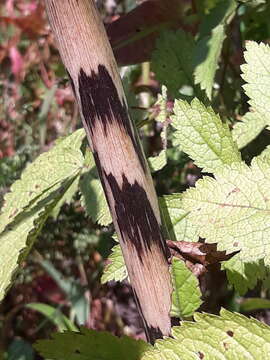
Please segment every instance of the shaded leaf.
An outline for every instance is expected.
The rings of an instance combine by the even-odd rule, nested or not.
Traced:
[[[143,353],[151,347],[145,342],[141,340],[135,340],[126,336],[121,338],[112,335],[106,332],[99,332],[81,327],[79,332],[71,332],[57,333],[53,334],[51,340],[41,340],[36,343],[35,347],[41,355],[52,360],[83,360],[87,359],[118,360],[125,360],[128,355],[129,360],[141,360]]]
[[[194,84],[193,77],[192,55],[194,46],[194,41],[191,35],[188,34],[181,30],[176,31],[178,32],[168,31],[163,31],[158,39],[156,43],[156,48],[152,56],[152,67],[158,80],[168,88],[168,92],[175,97],[179,97],[184,90],[183,86],[187,86],[191,89],[189,95],[193,95],[193,88]]]
[[[81,284],[73,279],[69,278],[65,278],[54,266],[50,261],[44,260],[40,264],[49,275],[50,275],[60,288],[66,295],[71,304],[73,310],[76,317],[77,322],[82,325],[86,323],[89,317],[90,309],[90,303],[88,298],[85,294],[85,290]]]
[[[7,355],[7,359],[10,360],[33,360],[34,358],[34,351],[30,343],[29,343],[22,339],[14,339],[8,348]]]

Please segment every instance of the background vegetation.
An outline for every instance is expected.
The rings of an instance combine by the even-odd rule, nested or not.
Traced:
[[[205,174],[216,174],[217,165],[206,157],[201,146],[197,152],[194,132],[181,139],[188,111],[198,111],[209,116],[209,127],[215,122],[221,139],[230,137],[211,111],[201,105],[211,106],[230,129],[235,143],[221,144],[224,151],[219,157],[226,165],[241,158],[237,149],[241,150],[242,159],[248,164],[270,144],[266,101],[270,87],[252,77],[250,69],[266,68],[265,78],[270,82],[270,49],[253,43],[247,44],[247,39],[268,44],[270,39],[270,3],[262,0],[240,1],[226,1],[214,0],[173,2],[158,1],[122,22],[118,33],[111,23],[138,6],[134,0],[97,2],[113,46],[125,87],[132,117],[138,127],[145,151],[150,160],[158,196],[166,195],[161,202],[165,217],[178,237],[170,240],[185,240],[182,235],[206,238],[215,244],[214,228],[194,234],[181,228],[188,225],[180,222],[182,209],[177,209],[179,198],[168,195],[182,192],[191,187]],[[137,339],[144,339],[144,333],[128,282],[119,247],[112,237],[114,232],[99,182],[83,137],[83,132],[78,131],[75,136],[84,156],[82,172],[47,220],[28,256],[22,263],[22,268],[0,306],[0,353],[4,359],[41,359],[32,346],[37,340],[47,338],[55,330],[76,330],[80,324],[95,330],[106,330],[116,335],[128,335]],[[22,171],[42,153],[47,152],[56,144],[61,151],[61,138],[75,132],[81,125],[76,104],[47,22],[43,1],[1,0],[0,5],[0,201],[1,206],[12,183],[21,177]],[[260,258],[255,256],[242,272],[227,265],[227,275],[218,262],[229,259],[215,254],[216,261],[210,263],[203,275],[193,268],[192,289],[193,299],[181,299],[182,303],[192,302],[191,308],[177,307],[177,294],[172,311],[173,320],[177,325],[179,317],[189,320],[196,309],[218,315],[221,308],[253,316],[266,324],[270,323],[269,277],[268,267],[261,263],[270,254],[267,248]],[[230,253],[239,251],[238,244],[231,248],[227,231],[220,233],[220,251],[226,250]],[[260,168],[253,166],[251,176],[242,166],[235,169],[238,177],[260,179]],[[60,153],[55,150],[45,161],[60,163]],[[181,249],[182,260],[187,263],[194,254]],[[217,142],[209,130],[207,143],[211,149]],[[175,258],[175,270],[182,274],[186,271]],[[173,109],[174,99],[187,100],[180,103]],[[250,246],[245,253],[260,251]],[[193,101],[190,109],[188,104],[196,96],[201,102]],[[135,31],[139,25],[142,41]],[[257,85],[255,91],[244,83]],[[183,281],[174,285],[181,289]],[[265,186],[265,197],[270,189]],[[107,260],[113,246],[113,255]],[[248,67],[239,67],[246,62]],[[47,177],[45,170],[41,177]],[[192,259],[192,266],[198,262]]]

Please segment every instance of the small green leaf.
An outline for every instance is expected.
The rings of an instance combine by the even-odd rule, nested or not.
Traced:
[[[107,202],[101,183],[95,171],[94,170],[90,170],[81,177],[80,182],[80,188],[82,195],[81,199],[82,205],[86,208],[87,214],[91,217],[94,222],[98,222],[99,225],[105,226],[109,225],[112,221],[109,208]]]
[[[178,241],[187,241],[194,242],[198,241],[198,230],[187,218],[188,212],[183,209],[181,203],[183,194],[172,194],[159,198],[159,204],[163,219],[166,225],[167,230],[171,240]]]
[[[168,99],[167,94],[167,90],[166,86],[162,85],[162,93],[160,94],[158,94],[158,98],[156,102],[153,106],[154,107],[159,108],[159,111],[155,119],[158,122],[164,123],[167,119],[168,115],[167,104]]]
[[[117,244],[112,248],[112,252],[109,257],[108,260],[108,264],[105,268],[101,279],[101,283],[103,284],[110,281],[114,280],[115,281],[120,281],[120,282],[127,278],[128,275],[123,256],[121,248],[119,244]]]
[[[202,90],[206,90],[206,94],[210,100],[212,96],[212,89],[213,87],[215,74],[218,67],[218,63],[225,37],[226,24],[230,21],[236,9],[237,3],[233,0],[224,0],[217,3],[216,7],[211,10],[209,14],[205,15],[201,25],[199,39],[195,47],[194,54],[195,72],[194,72],[196,84],[200,84]]]
[[[177,130],[174,135],[174,145],[179,146],[179,148],[190,156],[194,161],[196,165],[202,168],[206,172],[213,172],[219,167],[223,165],[241,161],[241,156],[234,141],[233,141],[231,133],[227,125],[222,123],[220,117],[209,107],[205,107],[198,99],[194,99],[190,104],[182,100],[176,100],[175,103],[174,110],[175,116],[172,116],[173,121],[172,126]]]
[[[149,156],[148,161],[150,168],[151,172],[155,172],[161,170],[167,163],[167,161],[166,150],[162,150],[157,156],[150,157]]]
[[[85,294],[85,290],[79,282],[71,278],[65,278],[54,266],[51,262],[47,260],[43,260],[40,264],[43,268],[54,280],[60,288],[66,295],[71,305],[73,311],[76,317],[78,324],[82,325],[86,323],[89,317],[90,307],[90,303],[89,299]]]
[[[76,331],[78,331],[77,327],[58,309],[56,309],[53,307],[49,305],[41,303],[31,303],[26,305],[27,308],[34,310],[42,314],[56,326],[57,326],[58,330],[61,332],[65,330]]]
[[[119,338],[110,334],[110,333],[91,330],[81,327],[79,332],[72,332],[56,333],[52,335],[52,340],[40,340],[34,346],[43,357],[53,360],[84,360],[88,359],[95,360],[126,360],[127,358],[130,360],[137,360],[142,359],[143,354],[152,347],[142,340],[135,340],[126,336]]]
[[[202,303],[201,298],[202,295],[199,287],[199,283],[196,277],[186,266],[184,262],[176,258],[172,258],[172,268],[171,270],[173,282],[173,286],[174,290],[172,296],[172,304],[171,315],[176,317],[185,318],[192,316]]]
[[[213,87],[215,74],[218,67],[218,63],[224,39],[225,39],[225,32],[224,25],[219,25],[213,29],[211,35],[203,38],[199,40],[196,46],[195,53],[195,62],[196,66],[195,73],[195,83],[200,85],[202,90],[205,90],[208,97],[211,101],[212,95],[212,89]]]
[[[266,299],[258,298],[245,298],[241,303],[240,307],[240,311],[243,312],[248,312],[255,311],[261,309],[270,309],[270,300]]]

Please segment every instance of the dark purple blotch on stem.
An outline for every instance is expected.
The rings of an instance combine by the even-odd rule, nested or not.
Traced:
[[[109,73],[104,65],[99,65],[97,73],[92,70],[91,75],[87,75],[83,69],[81,69],[78,78],[80,99],[81,101],[83,116],[90,133],[93,137],[95,133],[94,129],[97,121],[102,123],[104,130],[104,137],[106,137],[110,128],[111,127],[117,125],[129,136],[133,144],[135,151],[137,154],[142,167],[146,172],[146,165],[145,160],[141,146],[138,140],[136,132],[132,130],[132,125],[128,113],[125,101],[120,99],[115,85]]]

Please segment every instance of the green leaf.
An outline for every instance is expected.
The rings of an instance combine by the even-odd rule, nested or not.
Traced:
[[[157,100],[153,106],[153,108],[159,108],[159,112],[158,113],[155,117],[155,121],[163,123],[167,120],[168,116],[167,102],[168,102],[167,90],[166,86],[162,85],[162,90],[161,94],[158,94]]]
[[[159,108],[159,112],[157,116],[155,116],[155,121],[163,123],[163,127],[160,135],[162,140],[163,146],[163,150],[161,150],[157,156],[150,157],[147,159],[148,161],[151,172],[155,172],[161,170],[167,163],[167,129],[168,123],[166,120],[168,119],[167,100],[168,102],[167,93],[167,89],[163,84],[162,89],[162,94],[158,94],[158,99],[154,105],[153,108]]]
[[[99,225],[105,226],[109,225],[112,221],[109,208],[107,202],[101,183],[96,173],[95,169],[89,171],[82,176],[80,180],[80,188],[82,195],[81,199],[82,203],[86,210],[88,215],[91,217],[94,222],[98,222]]]
[[[152,347],[142,340],[135,340],[126,336],[119,338],[106,332],[99,332],[81,327],[79,332],[72,332],[56,333],[52,335],[52,340],[40,340],[34,346],[43,357],[53,360],[84,360],[88,359],[95,360],[126,360],[128,356],[128,360],[137,360],[142,359],[143,354]]]
[[[71,204],[72,201],[79,188],[79,183],[80,177],[78,176],[69,187],[65,193],[62,197],[58,202],[52,211],[50,215],[51,216],[56,220],[59,214],[61,209],[64,204]]]
[[[215,74],[218,67],[218,63],[224,39],[225,39],[225,32],[224,25],[219,25],[213,29],[211,35],[203,38],[199,40],[196,46],[195,53],[195,64],[196,66],[194,74],[195,76],[195,83],[200,85],[202,90],[205,90],[207,96],[211,101],[212,95],[212,90],[214,82]]]
[[[138,63],[137,65],[125,66],[121,67],[120,69],[120,73],[128,106],[130,116],[135,124],[136,124],[142,119],[143,113],[140,109],[136,109],[139,105],[137,96],[134,92],[133,85],[134,78],[140,69]]]
[[[173,282],[173,286],[174,290],[172,296],[172,304],[171,315],[176,317],[185,318],[192,316],[202,303],[201,298],[202,295],[199,287],[199,283],[196,277],[186,266],[184,262],[176,258],[172,258],[172,266],[171,270]]]
[[[115,281],[120,281],[120,282],[127,278],[128,275],[123,256],[121,248],[119,244],[117,244],[112,248],[112,252],[110,255],[108,259],[108,263],[105,268],[103,274],[101,278],[101,283],[103,284],[110,281],[114,280]]]
[[[190,95],[193,95],[193,89],[194,85],[193,76],[193,67],[192,56],[194,45],[194,41],[191,35],[188,34],[181,30],[175,32],[167,30],[162,32],[156,43],[156,48],[152,56],[152,67],[158,80],[168,88],[168,92],[175,97],[178,97],[181,93],[185,94],[184,86],[188,86],[191,92]]]
[[[246,95],[250,98],[249,103],[253,109],[259,112],[266,117],[268,124],[270,124],[270,117],[269,113],[270,109],[270,94],[269,90],[270,84],[270,46],[262,43],[258,44],[253,41],[249,41],[246,45],[246,51],[244,52],[244,56],[246,63],[241,66],[242,73],[242,77],[248,84],[243,85]]]
[[[240,295],[244,295],[249,289],[253,289],[256,285],[259,280],[265,280],[266,276],[267,276],[266,267],[262,259],[256,262],[248,262],[242,261],[241,253],[235,255],[229,260],[222,264],[222,269],[226,271],[227,278],[230,283],[234,286],[236,290]]]
[[[41,303],[31,303],[26,305],[26,308],[28,308],[36,311],[42,314],[56,326],[60,332],[67,330],[74,331],[78,331],[77,327],[58,309],[55,308],[49,305]]]
[[[157,156],[150,157],[147,159],[148,161],[151,172],[155,172],[161,170],[167,163],[167,161],[166,150],[162,150]]]
[[[189,190],[183,195],[182,202],[182,206],[184,210],[189,211],[188,219],[194,226],[198,227],[199,235],[209,243],[218,243],[218,250],[224,250],[229,253],[241,250],[240,253],[226,263],[226,268],[229,269],[229,264],[233,264],[232,271],[245,278],[245,265],[251,263],[257,263],[263,259],[266,266],[270,266],[270,228],[269,224],[270,206],[269,198],[270,184],[270,170],[269,161],[266,161],[262,158],[258,157],[253,160],[250,167],[243,163],[235,163],[230,166],[224,166],[215,172],[215,179],[207,176],[197,182],[195,188]],[[257,276],[254,272],[253,277]]]
[[[69,137],[63,140],[52,149],[46,153],[39,156],[33,163],[28,166],[22,174],[21,179],[16,181],[11,187],[10,192],[6,194],[0,220],[0,256],[1,260],[0,277],[0,300],[2,299],[15,274],[18,269],[21,262],[28,253],[34,241],[47,218],[52,212],[54,208],[80,174],[84,161],[83,155],[80,149],[80,145],[85,135],[84,131],[79,130]]]
[[[196,84],[200,84],[202,90],[205,90],[208,97],[211,100],[215,74],[218,67],[218,63],[222,48],[223,43],[225,36],[226,25],[232,17],[236,9],[236,2],[233,0],[225,0],[223,1],[219,1],[214,9],[212,9],[210,13],[205,16],[200,29],[199,39],[195,47],[194,54],[195,72],[194,72]]]
[[[241,302],[240,309],[241,312],[249,312],[261,309],[270,309],[270,300],[266,299],[258,298],[246,298]]]
[[[235,123],[232,132],[233,139],[236,143],[240,150],[257,137],[261,132],[267,125],[266,118],[258,112],[254,111],[255,112],[247,112],[240,121]]]
[[[174,145],[179,147],[179,149],[187,153],[194,161],[196,165],[202,168],[206,172],[213,172],[219,167],[223,165],[241,161],[241,156],[233,140],[227,124],[223,124],[219,116],[209,107],[205,107],[198,99],[194,99],[190,104],[182,100],[176,100],[175,103],[174,110],[175,116],[171,116],[173,120],[172,125],[177,130],[174,135]]]
[[[253,110],[245,114],[241,122],[236,123],[232,131],[233,137],[239,148],[243,148],[245,146],[251,141],[256,138],[265,127],[270,124],[270,104],[269,106],[270,96],[269,90],[270,84],[270,47],[262,43],[258,44],[252,40],[246,43],[246,50],[244,53],[246,63],[241,66],[242,73],[242,78],[248,83],[242,86],[250,99],[249,102]]]
[[[162,217],[166,225],[166,228],[171,240],[177,241],[187,241],[194,242],[198,241],[198,230],[187,218],[188,212],[182,208],[182,203],[181,205],[182,198],[182,194],[172,194],[159,198],[159,204]]]
[[[142,360],[194,360],[198,359],[213,360],[220,359],[224,360],[247,359],[253,360],[264,359],[268,359],[270,351],[270,327],[254,319],[250,319],[240,314],[233,313],[221,309],[220,316],[196,313],[194,317],[196,322],[182,322],[181,326],[173,328],[172,334],[173,338],[169,338],[162,340],[158,340],[155,345],[155,349],[148,352],[143,356]]]

